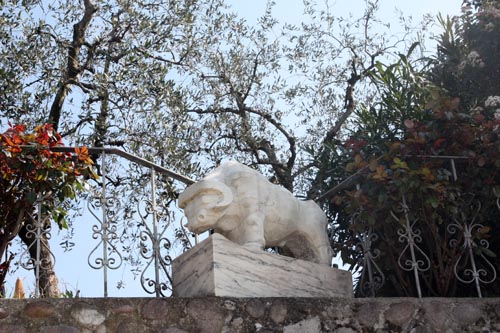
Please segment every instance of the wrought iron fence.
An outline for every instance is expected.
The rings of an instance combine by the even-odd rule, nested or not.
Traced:
[[[89,148],[89,154],[100,154],[100,186],[93,189],[92,193],[86,196],[86,208],[93,219],[92,234],[95,243],[87,258],[88,265],[93,269],[102,271],[103,277],[102,282],[103,296],[108,298],[108,275],[110,270],[118,270],[126,261],[130,266],[134,274],[140,276],[140,283],[146,293],[156,296],[168,296],[172,284],[170,267],[173,238],[183,238],[185,243],[189,235],[183,228],[181,219],[175,219],[171,210],[158,197],[158,177],[171,181],[175,180],[187,186],[195,181],[144,159],[114,148]],[[40,257],[40,250],[44,247],[48,250],[47,242],[51,235],[51,225],[49,217],[41,213],[44,198],[39,198],[36,203],[37,208],[33,214],[34,226],[27,231],[35,240],[29,247],[23,249],[18,264],[22,268],[35,271],[36,284],[33,296],[39,297],[40,272],[47,264],[46,260]],[[142,196],[133,197],[134,202],[124,202],[125,197],[119,197],[115,187],[110,191],[111,177],[108,170],[112,164],[111,157],[121,158],[120,163],[134,163],[142,172],[140,176],[148,181],[142,187]],[[60,152],[74,152],[74,147],[58,147],[53,149]],[[131,255],[134,246],[126,246],[126,242],[135,243],[140,256]],[[76,243],[66,240],[62,245],[70,249]],[[50,264],[54,266],[56,257],[50,252],[51,260]],[[185,249],[192,245],[184,243],[181,247]],[[32,254],[36,248],[36,257]],[[121,233],[118,227],[123,227]]]
[[[108,296],[108,272],[122,267],[125,261],[132,265],[142,260],[142,268],[137,267],[133,269],[137,275],[145,292],[157,297],[168,296],[172,284],[170,266],[173,256],[173,239],[179,239],[189,243],[187,232],[183,229],[181,221],[173,216],[172,210],[158,196],[158,176],[177,181],[185,185],[191,184],[195,181],[146,160],[114,148],[89,148],[90,154],[100,154],[101,185],[100,189],[87,197],[87,208],[95,222],[92,227],[92,237],[96,241],[87,259],[90,268],[102,271],[103,277],[102,285],[104,298]],[[477,240],[473,236],[474,232],[484,227],[481,223],[476,222],[474,214],[470,216],[462,214],[446,227],[451,238],[448,245],[454,248],[460,248],[460,255],[455,264],[453,274],[462,284],[474,284],[478,297],[483,297],[482,288],[496,280],[497,272],[495,267],[479,248],[487,249],[490,245],[486,239]],[[403,193],[399,207],[390,213],[395,221],[404,221],[397,230],[398,240],[402,249],[397,261],[399,268],[412,274],[418,297],[422,297],[422,274],[431,270],[431,259],[421,246],[422,236],[418,221],[412,220],[409,213],[411,209]],[[374,244],[381,241],[380,236],[370,224],[359,221],[361,212],[357,212],[349,218],[365,226],[363,230],[357,231],[358,244],[354,247],[360,252],[359,266],[363,268],[358,279],[359,296],[375,297],[377,291],[385,285],[387,278],[378,261],[383,254]],[[122,198],[108,189],[108,173],[109,159],[112,155],[135,164],[146,170],[142,175],[147,181],[143,187],[143,193],[147,195],[125,205]],[[40,256],[40,249],[44,247],[51,234],[50,224],[41,213],[41,208],[44,198],[38,198],[33,216],[34,228],[27,231],[37,240],[30,245],[37,248],[35,257],[31,254],[32,248],[24,248],[19,262],[20,266],[35,271],[36,281],[35,296],[38,296],[38,285],[40,270],[47,264]],[[357,181],[356,177],[350,177],[336,187],[324,194],[324,197],[353,186]],[[138,241],[139,254],[142,259],[134,258],[123,244],[132,238]],[[454,180],[458,177],[454,159],[450,157],[450,167]],[[500,193],[494,192],[493,199],[500,213]],[[119,224],[129,229],[129,234],[119,233]],[[73,147],[56,148],[60,151],[73,151]],[[183,243],[181,247],[188,248],[190,244]],[[476,264],[478,260],[482,261],[481,265]],[[121,221],[126,216],[127,222]],[[56,259],[52,253],[52,261]]]
[[[489,250],[490,244],[487,238],[480,238],[476,237],[486,226],[476,221],[481,209],[481,201],[471,200],[471,207],[465,207],[453,218],[453,222],[445,226],[448,238],[447,246],[452,249],[456,249],[458,255],[453,266],[453,275],[461,284],[474,286],[478,298],[483,296],[484,287],[497,280],[497,270],[490,258],[498,256]],[[402,193],[397,208],[390,212],[390,216],[397,222],[393,225],[397,230],[398,241],[400,250],[397,262],[399,269],[412,274],[417,297],[422,297],[422,277],[434,267],[426,250],[422,248],[422,228],[424,224],[416,219],[412,220],[409,213],[412,208],[408,203],[406,195]],[[362,297],[374,297],[380,289],[384,287],[387,277],[380,265],[379,259],[385,254],[377,247],[376,243],[384,242],[383,236],[375,230],[374,226],[361,219],[363,210],[359,210],[350,216],[351,223],[363,226],[360,231],[359,226],[354,233],[354,239],[358,240],[354,250],[358,253],[358,259],[357,296]],[[355,188],[360,190],[361,172],[351,176],[318,198],[320,201],[344,190]],[[457,173],[456,160],[468,158],[449,156],[440,157],[432,156],[425,156],[425,158],[441,158],[449,161],[450,174],[454,182],[461,176]],[[493,190],[492,202],[496,203],[498,211],[496,218],[500,217],[500,194]]]

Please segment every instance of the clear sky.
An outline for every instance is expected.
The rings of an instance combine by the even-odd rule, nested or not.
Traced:
[[[99,242],[91,238],[91,228],[94,223],[90,219],[90,214],[86,213],[83,221],[76,221],[75,237],[73,240],[76,245],[72,251],[64,253],[59,244],[62,240],[55,229],[51,243],[56,259],[56,272],[62,285],[62,290],[67,289],[73,291],[80,289],[83,296],[87,297],[96,296],[102,296],[102,271],[95,271],[89,268],[87,262],[88,255]],[[460,13],[461,0],[421,0],[417,1],[401,0],[379,0],[380,6],[379,16],[383,21],[391,24],[391,31],[397,34],[401,30],[398,20],[398,9],[402,11],[406,17],[411,16],[415,24],[422,21],[423,15],[428,13],[435,17],[438,13],[456,15]],[[128,271],[131,267],[124,267],[110,273],[110,296],[124,297],[129,296],[146,296],[140,286],[139,279],[134,280]],[[303,19],[303,11],[302,0],[276,0],[276,5],[272,13],[283,23],[299,24]],[[255,22],[264,12],[266,7],[266,0],[228,0],[235,10],[251,24]],[[338,0],[331,2],[330,8],[335,15],[348,17],[350,12],[356,17],[361,17],[365,7],[365,0]],[[12,292],[16,277],[22,277],[28,293],[33,292],[33,273],[24,271],[20,268],[7,282],[6,286],[8,294]],[[122,278],[125,282],[125,289],[117,290],[116,283]],[[440,28],[436,27],[433,32],[438,33]],[[319,0],[316,3],[324,3]]]
[[[415,22],[419,22],[426,13],[435,16],[439,13],[451,15],[456,15],[460,13],[461,0],[420,0],[416,1],[406,0],[379,0],[379,16],[383,21],[392,23],[391,26],[398,30],[398,20],[399,12],[402,11],[406,17],[412,17]],[[303,0],[275,0],[276,3],[273,11],[274,16],[282,22],[293,23],[300,23],[303,18]],[[265,12],[267,0],[228,0],[227,2],[243,17],[247,19],[249,23],[255,22],[257,18]],[[340,16],[347,17],[352,14],[356,17],[361,16],[366,6],[366,0],[338,0],[334,1],[330,0],[330,9],[335,16]],[[324,4],[324,0],[312,0],[319,5]]]

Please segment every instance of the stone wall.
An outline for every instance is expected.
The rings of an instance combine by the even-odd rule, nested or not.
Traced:
[[[118,298],[100,299],[82,298],[72,299],[14,300],[8,299],[0,300],[0,333],[42,332],[58,333],[95,332],[106,333],[115,332],[126,333],[153,332],[174,333],[197,332],[312,332],[337,332],[341,333],[364,332],[500,332],[500,299],[451,299],[429,298],[420,300],[408,298],[372,299],[302,298],[231,298],[206,297],[208,298]]]

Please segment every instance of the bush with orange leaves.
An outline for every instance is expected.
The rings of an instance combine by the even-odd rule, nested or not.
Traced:
[[[86,179],[96,179],[97,175],[93,171],[93,163],[85,147],[76,149],[74,153],[65,153],[52,151],[53,147],[63,146],[61,136],[53,129],[52,125],[47,124],[36,127],[32,133],[27,131],[24,125],[11,125],[4,133],[0,134],[0,258],[5,252],[9,243],[17,234],[28,216],[33,215],[36,203],[40,200],[43,213],[50,215],[60,228],[68,227],[65,218],[67,214],[62,205],[68,200],[75,199],[78,192],[83,190]]]

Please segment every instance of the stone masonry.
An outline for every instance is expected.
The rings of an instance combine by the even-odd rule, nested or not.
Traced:
[[[195,298],[175,298],[100,298],[0,300],[0,333],[23,333],[27,332],[58,333],[68,333],[87,332],[108,333],[117,332],[124,333],[153,332],[170,333],[223,332],[273,332],[296,333],[336,332],[341,333],[368,332],[409,332],[413,333],[436,332],[500,332],[500,299],[462,299],[428,298],[424,299],[402,298],[355,299],[337,298],[227,298],[217,297]]]

